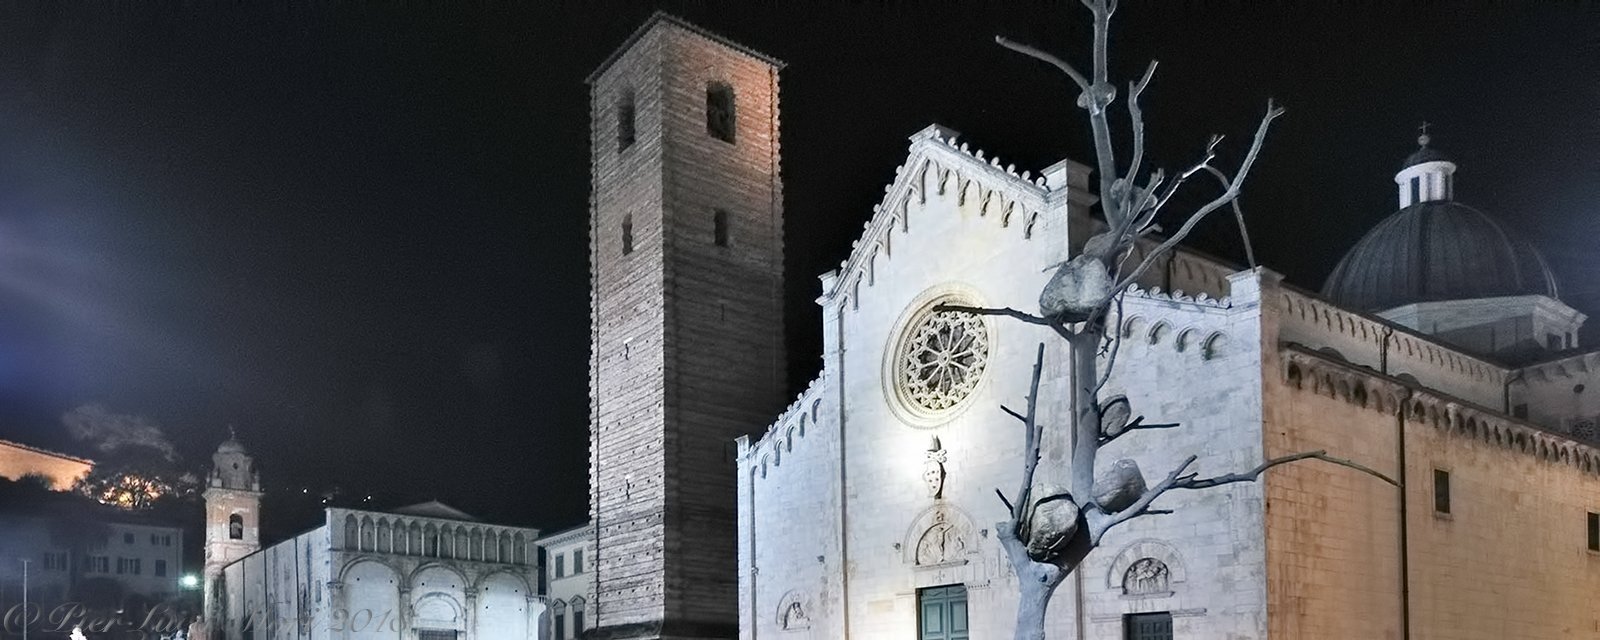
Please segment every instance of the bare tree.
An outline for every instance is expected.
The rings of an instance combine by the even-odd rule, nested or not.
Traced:
[[[1050,64],[1065,73],[1081,91],[1076,105],[1087,112],[1094,143],[1101,207],[1107,228],[1087,240],[1081,251],[1059,265],[1040,295],[1038,316],[1012,308],[942,307],[949,310],[1006,317],[1050,328],[1068,343],[1073,377],[1070,424],[1071,468],[1068,488],[1035,483],[1044,431],[1037,409],[1045,345],[1040,343],[1024,412],[1001,407],[1023,425],[1025,438],[1020,485],[1012,499],[996,489],[1010,516],[997,526],[998,536],[1019,581],[1020,600],[1014,637],[1018,640],[1043,640],[1046,609],[1056,588],[1100,543],[1111,529],[1134,518],[1171,512],[1151,507],[1156,500],[1170,491],[1200,489],[1254,480],[1273,466],[1315,458],[1361,471],[1398,486],[1397,482],[1370,468],[1316,450],[1271,459],[1245,471],[1203,478],[1188,470],[1197,457],[1190,455],[1156,483],[1148,486],[1134,460],[1118,460],[1097,480],[1096,461],[1101,446],[1135,431],[1177,427],[1171,423],[1146,423],[1122,396],[1102,399],[1100,394],[1114,366],[1120,337],[1110,319],[1124,291],[1177,245],[1210,213],[1231,205],[1243,228],[1237,201],[1243,182],[1258,157],[1271,123],[1284,112],[1269,100],[1243,161],[1231,176],[1213,164],[1222,136],[1212,136],[1198,162],[1173,175],[1145,168],[1145,127],[1139,99],[1158,67],[1153,60],[1139,79],[1128,84],[1125,102],[1130,119],[1131,155],[1125,166],[1118,165],[1108,113],[1118,94],[1108,77],[1108,28],[1117,0],[1080,0],[1094,14],[1092,75],[1086,76],[1065,60],[1036,48],[997,36],[999,45]],[[1158,230],[1157,220],[1180,189],[1199,173],[1209,173],[1221,182],[1223,193],[1187,213],[1181,225],[1134,264],[1128,264],[1136,243]]]

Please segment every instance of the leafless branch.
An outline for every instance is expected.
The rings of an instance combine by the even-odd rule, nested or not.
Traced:
[[[940,304],[935,307],[934,311],[951,311],[976,315],[1003,316],[1011,317],[1032,324],[1043,326],[1050,326],[1054,324],[1050,319],[1034,315],[1012,308],[989,308],[958,305]]]
[[[1327,455],[1325,451],[1319,450],[1294,454],[1271,459],[1263,462],[1249,471],[1227,474],[1210,478],[1197,478],[1192,474],[1180,478],[1171,488],[1188,489],[1202,489],[1227,484],[1254,481],[1269,468],[1288,463],[1308,459],[1315,459],[1354,469],[1378,478],[1396,487],[1401,487],[1399,482],[1380,472],[1350,460]]]
[[[1136,269],[1121,280],[1115,289],[1120,290],[1138,279],[1155,261],[1158,257],[1169,251],[1185,238],[1194,227],[1207,215],[1238,197],[1245,179],[1257,158],[1263,145],[1272,121],[1283,114],[1284,110],[1269,99],[1266,112],[1260,122],[1249,150],[1236,175],[1229,181],[1224,193],[1192,213],[1182,226],[1146,257]],[[1195,170],[1207,164],[1201,163]]]
[[[1246,256],[1248,265],[1253,269],[1258,266],[1253,252],[1253,248],[1249,238],[1239,199],[1235,198],[1229,203],[1234,213]],[[1228,180],[1225,174],[1214,167],[1207,166],[1204,168],[1220,181],[1225,189],[1228,184]]]
[[[1135,430],[1146,430],[1175,428],[1181,426],[1181,423],[1153,423],[1147,424],[1143,423],[1144,416],[1138,416],[1128,425],[1121,431],[1114,435],[1106,436],[1101,436],[1097,443],[1098,446],[1103,446],[1126,434]]]
[[[1019,501],[1012,511],[1014,523],[1022,523],[1031,502],[1030,494],[1036,470],[1040,457],[1040,444],[1041,436],[1037,424],[1038,393],[1041,376],[1045,344],[1041,342],[1037,348],[1024,421],[1025,437],[1024,464]]]
[[[1152,60],[1140,81],[1129,83],[1129,94],[1127,98],[1127,107],[1130,115],[1132,139],[1132,158],[1125,177],[1125,183],[1131,191],[1140,175],[1142,162],[1145,152],[1145,128],[1140,101],[1140,96],[1151,80],[1158,65],[1157,61]],[[1137,199],[1133,198],[1134,192],[1130,191],[1129,197],[1122,206],[1126,219],[1133,219],[1143,202],[1144,197],[1141,193]]]
[[[1119,326],[1110,326],[1107,334],[1112,341],[1109,353],[1101,376],[1096,385],[1091,392],[1091,396],[1097,397],[1099,392],[1108,382],[1112,372],[1122,339],[1121,331]],[[1116,322],[1120,325],[1123,321],[1123,303],[1124,297],[1119,293],[1115,298],[1117,307]]]
[[[1016,411],[1002,405],[1000,408],[1006,413],[1011,416],[1021,421],[1026,422],[1026,417]]]
[[[1006,48],[1050,64],[1058,68],[1069,76],[1081,91],[1088,91],[1090,87],[1089,81],[1079,72],[1067,62],[1054,55],[1034,47],[1008,39],[1003,36],[996,36],[995,40],[1000,45]]]

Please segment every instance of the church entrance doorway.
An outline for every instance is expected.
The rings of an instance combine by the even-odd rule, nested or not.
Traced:
[[[970,640],[969,632],[967,602],[967,590],[964,585],[949,585],[918,590],[919,618],[919,633],[918,640]]]

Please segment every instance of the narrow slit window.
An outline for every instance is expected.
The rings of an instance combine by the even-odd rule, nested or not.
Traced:
[[[630,90],[623,93],[618,102],[617,111],[618,150],[621,151],[626,149],[634,143],[636,138],[634,93]]]
[[[1591,551],[1600,551],[1600,514],[1589,512],[1587,515],[1587,548]]]
[[[1410,182],[1411,192],[1411,201],[1413,205],[1421,201],[1420,181],[1420,177],[1413,177]]]
[[[706,100],[707,131],[714,138],[731,143],[735,142],[735,95],[732,87],[726,84],[713,82],[707,85]]]
[[[631,216],[626,216],[622,223],[622,251],[624,255],[629,254],[634,250],[633,225]]]
[[[716,246],[725,247],[729,245],[728,213],[724,210],[718,209],[713,211],[713,239]]]
[[[1434,505],[1436,513],[1445,514],[1451,513],[1450,476],[1449,472],[1437,469],[1433,471],[1434,479]]]

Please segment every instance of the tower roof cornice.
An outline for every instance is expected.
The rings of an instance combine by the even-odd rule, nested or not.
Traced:
[[[585,83],[591,85],[631,48],[649,32],[661,25],[673,25],[767,63],[780,70],[787,65],[779,59],[763,53],[675,16],[664,11],[657,11],[643,24],[639,27],[618,47],[585,79]]]

